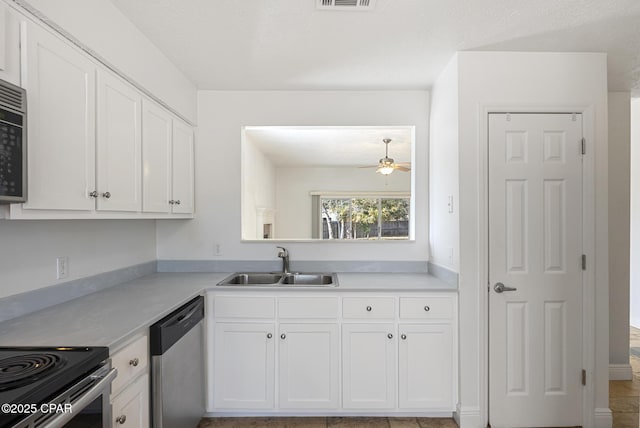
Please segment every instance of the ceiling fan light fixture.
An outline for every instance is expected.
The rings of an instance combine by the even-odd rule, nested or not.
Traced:
[[[387,163],[383,164],[381,163],[379,167],[376,170],[376,172],[381,174],[384,175],[390,175],[394,170],[395,169],[393,163]]]

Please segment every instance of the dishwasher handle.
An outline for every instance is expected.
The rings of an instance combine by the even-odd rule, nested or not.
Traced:
[[[151,326],[150,329],[150,352],[152,356],[164,354],[169,348],[179,340],[204,319],[204,296],[198,296]]]

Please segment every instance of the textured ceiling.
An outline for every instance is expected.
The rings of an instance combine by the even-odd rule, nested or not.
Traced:
[[[296,89],[428,89],[454,52],[460,50],[588,51],[609,53],[609,90],[640,90],[640,0],[377,0],[375,10],[362,12],[317,11],[313,0],[111,0],[145,34],[201,89]]]

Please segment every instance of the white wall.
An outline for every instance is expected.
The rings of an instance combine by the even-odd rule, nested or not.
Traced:
[[[241,243],[240,197],[240,143],[242,126],[257,125],[343,125],[416,125],[416,163],[415,167],[416,205],[416,242],[388,243],[375,242],[357,243],[287,243],[293,260],[395,260],[424,261],[428,260],[427,159],[429,96],[427,91],[200,91],[198,95],[198,128],[196,142],[196,190],[197,210],[195,220],[187,222],[158,222],[158,259],[179,259],[204,260],[213,259],[215,244],[220,243],[221,254],[217,259],[234,260],[276,260],[275,243]],[[214,160],[226,159],[221,168],[211,168]]]
[[[242,198],[243,196],[242,229],[243,239],[248,239],[253,240],[262,238],[263,230],[257,226],[258,217],[257,210],[260,209],[276,210],[276,170],[272,162],[255,145],[248,136],[244,136],[245,140],[242,146],[242,170],[244,173],[242,184],[243,190]]]
[[[459,228],[458,131],[458,60],[456,54],[445,68],[434,85],[432,92],[429,153],[429,210],[430,226],[429,233],[431,262],[457,272],[459,271]],[[449,197],[453,197],[453,212],[449,212]]]
[[[631,198],[631,229],[630,234],[631,238],[630,271],[630,280],[631,284],[630,299],[630,322],[633,327],[640,328],[640,166],[640,98],[633,98],[631,104],[631,150],[630,148],[631,178],[630,192]]]
[[[409,195],[411,188],[411,173],[397,171],[388,176],[384,176],[375,172],[375,168],[369,169],[361,169],[354,167],[281,167],[276,169],[277,195],[276,237],[282,239],[312,239],[312,207],[310,191],[382,192],[405,192]]]
[[[155,222],[150,220],[67,220],[59,221],[25,220],[0,220],[0,298],[45,287],[51,285],[155,260]],[[56,280],[56,257],[67,256],[69,260],[68,271],[70,276],[63,280]]]
[[[48,18],[105,59],[117,69],[152,93],[192,123],[196,122],[196,88],[177,67],[170,62],[158,48],[154,45],[108,0],[26,0],[26,2],[38,10]]]
[[[630,134],[631,128],[630,115],[631,101],[629,92],[610,92],[608,96],[609,140],[609,296],[609,333],[610,337],[609,354],[609,363],[617,365],[623,364],[628,366],[626,371],[631,375],[631,369],[629,365],[629,313],[630,279],[629,275],[630,247]]]
[[[595,354],[586,357],[595,361],[595,373],[589,373],[595,392],[595,406],[599,424],[611,423],[608,414],[608,354],[609,342],[608,267],[607,94],[606,56],[602,54],[575,53],[459,52],[458,57],[459,89],[459,149],[458,156],[460,195],[459,200],[460,226],[459,297],[460,327],[460,397],[463,426],[486,426],[486,343],[483,339],[486,328],[486,251],[487,246],[485,206],[487,189],[484,181],[486,174],[486,110],[492,107],[542,111],[579,108],[586,108],[587,134],[593,139],[588,143],[595,163],[595,212],[587,214],[595,220],[595,241],[590,258],[595,274],[595,318],[593,322],[595,330]]]

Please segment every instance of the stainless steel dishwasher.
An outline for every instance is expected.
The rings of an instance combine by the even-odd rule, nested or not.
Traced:
[[[205,411],[204,398],[204,355],[203,340],[204,298],[200,295],[151,326],[150,331],[150,342],[152,366],[151,390],[152,400],[152,427],[157,428],[188,428],[197,426]]]

